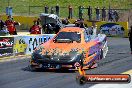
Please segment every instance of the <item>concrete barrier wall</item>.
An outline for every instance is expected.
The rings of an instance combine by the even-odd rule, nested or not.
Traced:
[[[10,36],[0,36],[0,57],[11,56],[13,55],[13,47],[14,41],[14,37]]]
[[[36,47],[37,47],[41,44],[48,41],[49,39],[54,38],[52,37],[56,34],[44,34],[42,35],[34,35],[18,36],[5,36],[7,37],[3,36],[0,36],[0,57],[10,56],[25,55],[30,55]]]

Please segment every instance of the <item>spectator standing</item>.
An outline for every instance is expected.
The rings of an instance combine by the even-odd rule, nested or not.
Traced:
[[[83,7],[81,6],[79,6],[79,19],[82,19],[83,17]]]
[[[73,12],[73,9],[71,5],[69,5],[68,9],[69,7],[69,14],[68,19],[72,19],[73,14],[72,10]]]
[[[29,32],[31,33],[29,34],[41,34],[42,33],[42,29],[40,25],[38,25],[38,21],[36,20],[34,20],[34,25],[30,28]]]
[[[57,5],[55,6],[56,10],[56,15],[60,16],[59,15],[59,8],[60,10],[59,5]]]
[[[105,21],[106,19],[106,9],[107,8],[103,7],[102,12],[102,21]]]
[[[98,6],[96,9],[95,7],[96,15],[96,20],[100,20],[100,11],[98,10],[100,10]]]
[[[48,13],[48,10],[49,8],[46,4],[45,9],[45,13]]]
[[[88,12],[89,20],[92,20],[92,9],[90,5],[88,8]]]
[[[10,35],[17,35],[17,31],[15,26],[18,25],[20,25],[20,23],[14,21],[12,17],[13,16],[8,16],[7,20],[5,22],[6,25]]]
[[[117,22],[119,20],[119,16],[116,10],[113,12],[114,17],[114,21]]]
[[[109,9],[108,14],[108,21],[112,22],[113,20],[113,13],[111,9]]]
[[[111,19],[113,23],[115,19],[114,11],[112,9],[111,12],[112,19]]]

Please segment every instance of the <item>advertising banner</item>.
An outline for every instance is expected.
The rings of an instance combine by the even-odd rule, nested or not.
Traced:
[[[12,37],[0,37],[0,57],[9,56],[13,55],[13,50],[14,38]]]
[[[31,54],[35,48],[39,46],[41,44],[46,42],[50,39],[53,38],[54,34],[46,34],[42,35],[34,35],[22,36],[18,36],[14,37],[14,51],[15,55],[20,55]]]
[[[97,22],[96,24],[100,32],[106,34],[107,36],[111,36],[122,37],[128,37],[128,22]]]
[[[125,30],[121,25],[114,23],[107,23],[100,26],[100,32],[107,35],[108,36],[117,36],[124,37],[125,31]]]
[[[115,37],[113,36],[120,37],[128,37],[128,30],[129,32],[128,27],[128,22],[114,22],[100,21],[92,21],[94,22],[90,21],[92,22],[85,20],[84,23],[89,27],[93,26],[93,24],[97,25],[97,27],[98,31],[102,33],[107,35],[108,36],[112,36]]]

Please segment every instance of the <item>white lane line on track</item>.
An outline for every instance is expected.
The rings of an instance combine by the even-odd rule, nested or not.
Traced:
[[[125,72],[121,73],[124,74],[131,74],[132,76],[132,69],[130,70],[129,70]]]
[[[88,88],[132,88],[132,69],[130,70],[129,70],[125,72],[121,73],[122,74],[130,74],[131,78],[131,82],[127,84],[97,84],[90,87]]]

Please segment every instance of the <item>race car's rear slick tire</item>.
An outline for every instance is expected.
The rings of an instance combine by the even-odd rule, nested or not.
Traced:
[[[98,66],[92,67],[96,64],[98,63],[96,62],[92,62],[94,63],[90,64],[88,68],[91,69],[96,68]]]
[[[100,58],[99,57],[100,60],[103,59],[103,50],[101,48],[101,50],[100,53],[101,51]]]

